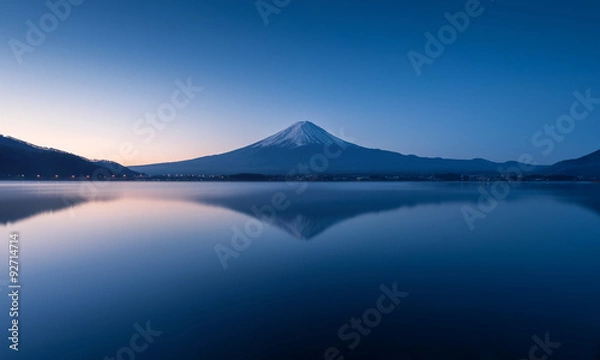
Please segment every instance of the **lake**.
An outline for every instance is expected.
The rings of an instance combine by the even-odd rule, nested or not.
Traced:
[[[9,329],[8,246],[1,246],[0,306],[3,335],[1,359],[314,359],[486,359],[600,359],[600,183],[525,183],[500,186],[470,183],[210,183],[34,183],[0,182],[0,235],[7,245],[10,233],[19,232],[19,352],[9,351]]]

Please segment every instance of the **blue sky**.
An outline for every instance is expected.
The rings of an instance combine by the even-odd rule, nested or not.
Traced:
[[[522,153],[530,153],[539,164],[581,156],[600,148],[600,106],[574,128],[547,156],[531,142],[534,134],[569,112],[576,89],[600,97],[600,4],[593,1],[544,1],[482,0],[479,6],[484,9],[432,64],[423,66],[418,77],[406,54],[412,50],[424,53],[425,32],[436,34],[448,21],[443,14],[464,11],[467,1],[448,0],[413,2],[350,0],[344,1],[292,0],[265,24],[253,0],[86,1],[76,6],[34,50],[23,54],[20,65],[9,42],[14,39],[26,44],[27,21],[37,24],[50,11],[44,0],[3,0],[0,16],[1,133],[92,158],[108,158],[128,165],[179,160],[223,152],[252,143],[301,120],[309,120],[337,135],[342,132],[358,144],[410,154],[456,158],[482,157],[497,161],[517,159]],[[149,140],[133,130],[136,123],[172,99],[178,79],[204,88]],[[135,148],[135,155],[123,156],[122,144]],[[138,123],[138,130],[151,125]]]

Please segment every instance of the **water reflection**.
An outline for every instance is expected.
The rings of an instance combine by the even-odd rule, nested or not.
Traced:
[[[260,189],[256,191],[233,195],[223,194],[216,195],[206,194],[190,199],[204,204],[222,207],[253,217],[278,228],[299,239],[312,239],[338,223],[366,214],[377,213],[408,207],[413,207],[424,205],[467,202],[473,200],[474,193],[470,190],[457,187],[451,187],[442,191],[427,186],[414,188],[392,187],[375,189],[368,187],[349,189],[336,189],[332,187],[309,187],[299,195],[295,191],[277,187],[273,189]],[[281,191],[285,194],[284,209],[278,211],[273,202],[273,196]]]
[[[89,202],[100,201],[111,201],[120,198],[115,194],[103,193],[92,196],[89,194],[80,194],[78,188],[72,185],[68,186],[44,185],[7,183],[0,186],[0,199],[2,206],[0,206],[0,225],[5,225],[18,222],[40,214],[49,213],[65,210],[70,210]]]
[[[476,184],[386,184],[355,186],[344,184],[321,184],[309,186],[300,193],[282,183],[254,184],[247,188],[243,186],[236,190],[222,191],[221,184],[210,184],[208,191],[203,189],[204,184],[176,188],[151,184],[122,184],[116,187],[105,187],[85,192],[80,184],[38,184],[34,187],[16,183],[0,185],[0,198],[2,202],[0,209],[0,224],[14,223],[42,213],[73,209],[88,202],[103,202],[129,198],[139,198],[151,200],[191,202],[224,208],[262,221],[284,231],[295,238],[307,240],[312,239],[339,223],[364,215],[420,206],[456,203],[458,209],[465,203],[476,207],[480,196],[480,185]],[[552,183],[546,184],[524,183],[511,190],[511,194],[504,201],[520,201],[534,197],[550,197],[562,203],[576,205],[600,215],[600,184],[566,184]],[[273,204],[274,194],[284,194],[285,209],[278,210]],[[482,187],[489,193],[491,186],[487,184]]]
[[[0,184],[0,223],[15,222],[23,237],[23,260],[27,291],[23,305],[29,331],[23,359],[100,359],[115,353],[131,337],[131,324],[149,320],[164,333],[142,357],[146,359],[322,359],[324,350],[333,345],[343,350],[345,359],[526,359],[533,335],[551,332],[551,338],[564,344],[551,359],[593,359],[600,331],[598,277],[600,186],[594,184],[520,184],[474,232],[469,231],[459,210],[465,203],[476,207],[480,194],[478,184],[379,183],[375,184],[310,184],[304,193],[296,194],[297,187],[279,183],[134,183],[111,184],[95,193],[81,194],[81,184]],[[339,327],[375,304],[379,285],[396,283],[411,296],[351,352],[337,334]],[[266,231],[224,271],[214,251],[215,243],[230,244],[232,224],[263,217],[253,210],[273,205],[273,194],[284,192],[290,205],[269,222],[280,231]],[[8,247],[2,247],[0,257],[6,259]],[[292,238],[321,240],[300,242]]]

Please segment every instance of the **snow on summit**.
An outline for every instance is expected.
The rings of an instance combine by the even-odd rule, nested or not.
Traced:
[[[250,146],[254,148],[259,147],[275,147],[292,148],[299,147],[311,144],[321,144],[344,143],[346,142],[332,135],[323,129],[309,121],[301,121],[277,133]]]

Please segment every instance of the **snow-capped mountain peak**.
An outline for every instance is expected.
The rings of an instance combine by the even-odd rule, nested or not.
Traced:
[[[250,146],[253,147],[271,147],[294,148],[312,144],[324,145],[327,144],[341,144],[346,142],[332,135],[323,129],[309,121],[300,121],[285,129]]]

